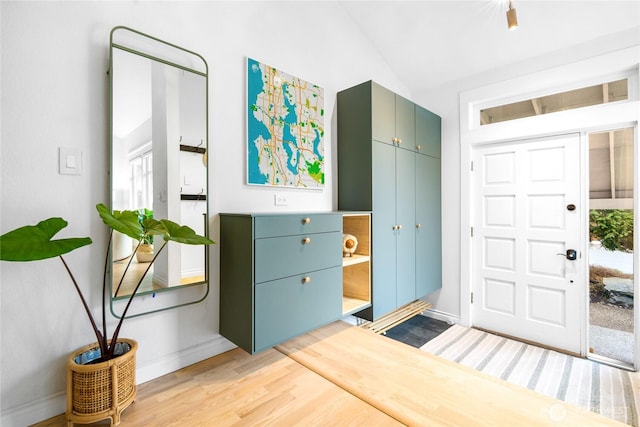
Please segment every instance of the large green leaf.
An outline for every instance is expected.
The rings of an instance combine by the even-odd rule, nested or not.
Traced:
[[[40,222],[34,226],[24,226],[0,236],[0,260],[11,261],[31,261],[52,258],[72,251],[78,248],[93,243],[89,237],[79,238],[71,238],[55,240],[50,239],[69,224],[63,218],[53,217]]]
[[[166,219],[158,220],[144,220],[144,226],[147,232],[158,235],[161,235],[165,241],[173,241],[178,243],[194,245],[205,245],[214,244],[215,242],[204,236],[196,234],[194,230],[187,226],[181,226],[176,223]]]
[[[139,241],[143,238],[144,234],[143,228],[139,221],[137,212],[127,210],[121,211],[114,211],[113,213],[102,203],[96,206],[100,216],[104,223],[114,230],[126,235],[138,241]]]

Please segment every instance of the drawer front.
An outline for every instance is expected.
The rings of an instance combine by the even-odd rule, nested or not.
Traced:
[[[257,239],[255,241],[255,282],[259,283],[291,276],[297,274],[342,265],[342,232],[332,232],[330,233],[306,234],[293,236]]]
[[[302,213],[300,214],[265,216],[259,216],[255,218],[255,238],[261,238],[285,236],[312,233],[338,231],[342,230],[341,216],[336,214],[306,214]]]
[[[332,268],[260,284],[255,287],[255,337],[254,348],[256,352],[260,351],[327,323],[340,319],[342,315],[342,267]],[[305,278],[310,279],[305,284]]]

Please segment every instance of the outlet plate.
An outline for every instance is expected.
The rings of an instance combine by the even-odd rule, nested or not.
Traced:
[[[274,196],[274,204],[277,206],[287,206],[288,204],[288,199],[286,195],[282,193],[276,193]]]

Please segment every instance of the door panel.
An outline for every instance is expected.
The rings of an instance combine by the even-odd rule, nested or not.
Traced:
[[[396,223],[400,228],[396,230],[397,266],[397,296],[396,305],[400,306],[416,299],[415,270],[415,160],[416,153],[405,149],[396,149],[396,192],[397,207],[396,212]]]
[[[420,298],[435,291],[441,287],[442,279],[441,267],[442,261],[441,240],[441,180],[440,173],[441,167],[439,159],[425,155],[419,154],[416,157],[416,231],[416,297]]]
[[[395,213],[396,199],[395,155],[396,147],[378,142],[373,142],[373,188],[372,243],[373,247],[372,270],[374,284],[373,289],[373,302],[374,318],[393,310],[396,308],[396,237],[393,227],[396,223]]]
[[[474,193],[473,282],[474,302],[472,308],[473,322],[475,326],[577,353],[581,352],[581,313],[584,308],[584,280],[581,267],[583,259],[569,260],[565,256],[567,249],[580,249],[582,215],[580,204],[580,140],[578,134],[533,141],[523,141],[474,149]],[[568,204],[577,205],[575,210],[566,209]]]

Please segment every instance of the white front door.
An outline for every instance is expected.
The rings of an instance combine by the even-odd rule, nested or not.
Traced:
[[[581,330],[585,296],[582,264],[584,260],[580,253],[581,225],[584,208],[580,205],[580,136],[576,134],[543,139],[518,141],[475,148],[473,154],[473,221],[472,322],[474,326],[575,353],[581,353]],[[576,250],[576,259],[571,261],[571,250]]]

